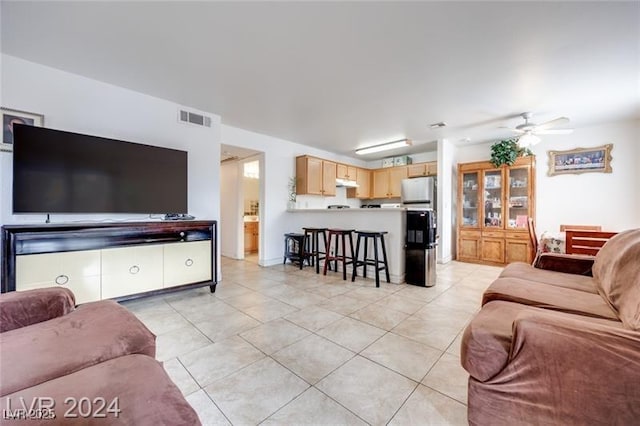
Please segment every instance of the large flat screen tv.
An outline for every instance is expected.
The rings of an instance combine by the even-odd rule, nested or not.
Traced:
[[[14,125],[13,177],[13,213],[134,213],[138,214],[187,213],[187,152],[178,150],[158,147],[44,128],[22,125]]]

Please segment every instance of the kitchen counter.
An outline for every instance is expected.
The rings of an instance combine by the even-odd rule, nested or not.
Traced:
[[[405,275],[405,259],[404,252],[406,217],[405,213],[407,208],[359,208],[337,209],[296,209],[288,210],[289,214],[287,218],[287,232],[302,232],[303,227],[339,228],[346,229],[380,231],[386,231],[385,240],[391,283],[404,283]],[[354,233],[353,243],[356,244],[356,237]],[[358,269],[361,277],[362,267]]]
[[[294,213],[319,212],[324,212],[331,213],[338,212],[342,213],[361,212],[365,212],[369,213],[371,212],[375,213],[382,212],[392,212],[405,211],[408,209],[405,207],[400,207],[396,208],[356,208],[334,209],[326,209],[328,208],[320,209],[288,209],[287,212]]]

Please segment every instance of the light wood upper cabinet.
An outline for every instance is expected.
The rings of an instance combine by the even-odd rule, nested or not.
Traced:
[[[407,167],[394,167],[389,169],[389,190],[390,192],[389,197],[401,197],[401,180],[408,178],[408,174]]]
[[[343,179],[357,182],[359,188],[347,188],[347,197],[364,199],[371,198],[399,198],[401,194],[401,180],[411,177],[432,176],[437,175],[437,162],[421,163],[404,166],[392,167],[370,170],[304,155],[296,158],[296,194],[302,195],[336,196],[336,179]]]
[[[299,195],[317,195],[334,196],[336,185],[336,163],[309,156],[300,156],[296,158],[296,193]]]
[[[373,170],[373,193],[372,198],[384,198],[401,197],[401,181],[408,177],[407,170],[407,166],[395,167]]]
[[[434,176],[437,175],[437,162],[430,162],[426,163],[420,163],[409,165],[407,167],[408,177]]]
[[[323,184],[322,191],[322,195],[327,196],[336,196],[336,177],[337,167],[336,163],[324,160],[322,162],[322,180]]]
[[[336,175],[338,179],[355,180],[357,179],[357,173],[358,167],[351,166],[344,164],[337,164]]]
[[[389,174],[388,170],[384,169],[379,169],[372,172],[372,181],[373,185],[372,198],[385,198],[389,196]]]
[[[347,198],[357,198],[364,199],[371,198],[371,171],[366,169],[356,168],[356,182],[359,186],[356,188],[347,188]]]

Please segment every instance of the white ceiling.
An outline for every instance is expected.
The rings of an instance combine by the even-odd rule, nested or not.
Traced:
[[[611,2],[298,2],[294,3],[256,2],[15,2],[1,1],[2,52],[221,115],[223,123],[355,157],[355,148],[407,137],[415,142],[409,153],[433,149],[433,140],[445,137],[459,144],[476,143],[511,136],[510,131],[498,127],[519,125],[518,113],[532,110],[538,123],[563,115],[571,118],[573,128],[640,117],[640,2],[615,3]],[[427,124],[445,120],[447,128],[432,131]]]

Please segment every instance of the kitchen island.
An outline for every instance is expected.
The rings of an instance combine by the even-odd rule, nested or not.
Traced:
[[[405,240],[406,208],[348,208],[346,209],[295,209],[287,210],[290,215],[290,232],[302,232],[302,227],[338,228],[347,229],[377,231],[386,231],[385,239],[391,283],[403,283],[405,279],[405,263],[404,248]],[[355,246],[356,238],[354,233],[353,241]],[[360,267],[357,274],[362,275]],[[382,275],[380,280],[384,281]],[[373,276],[368,273],[368,277]]]

